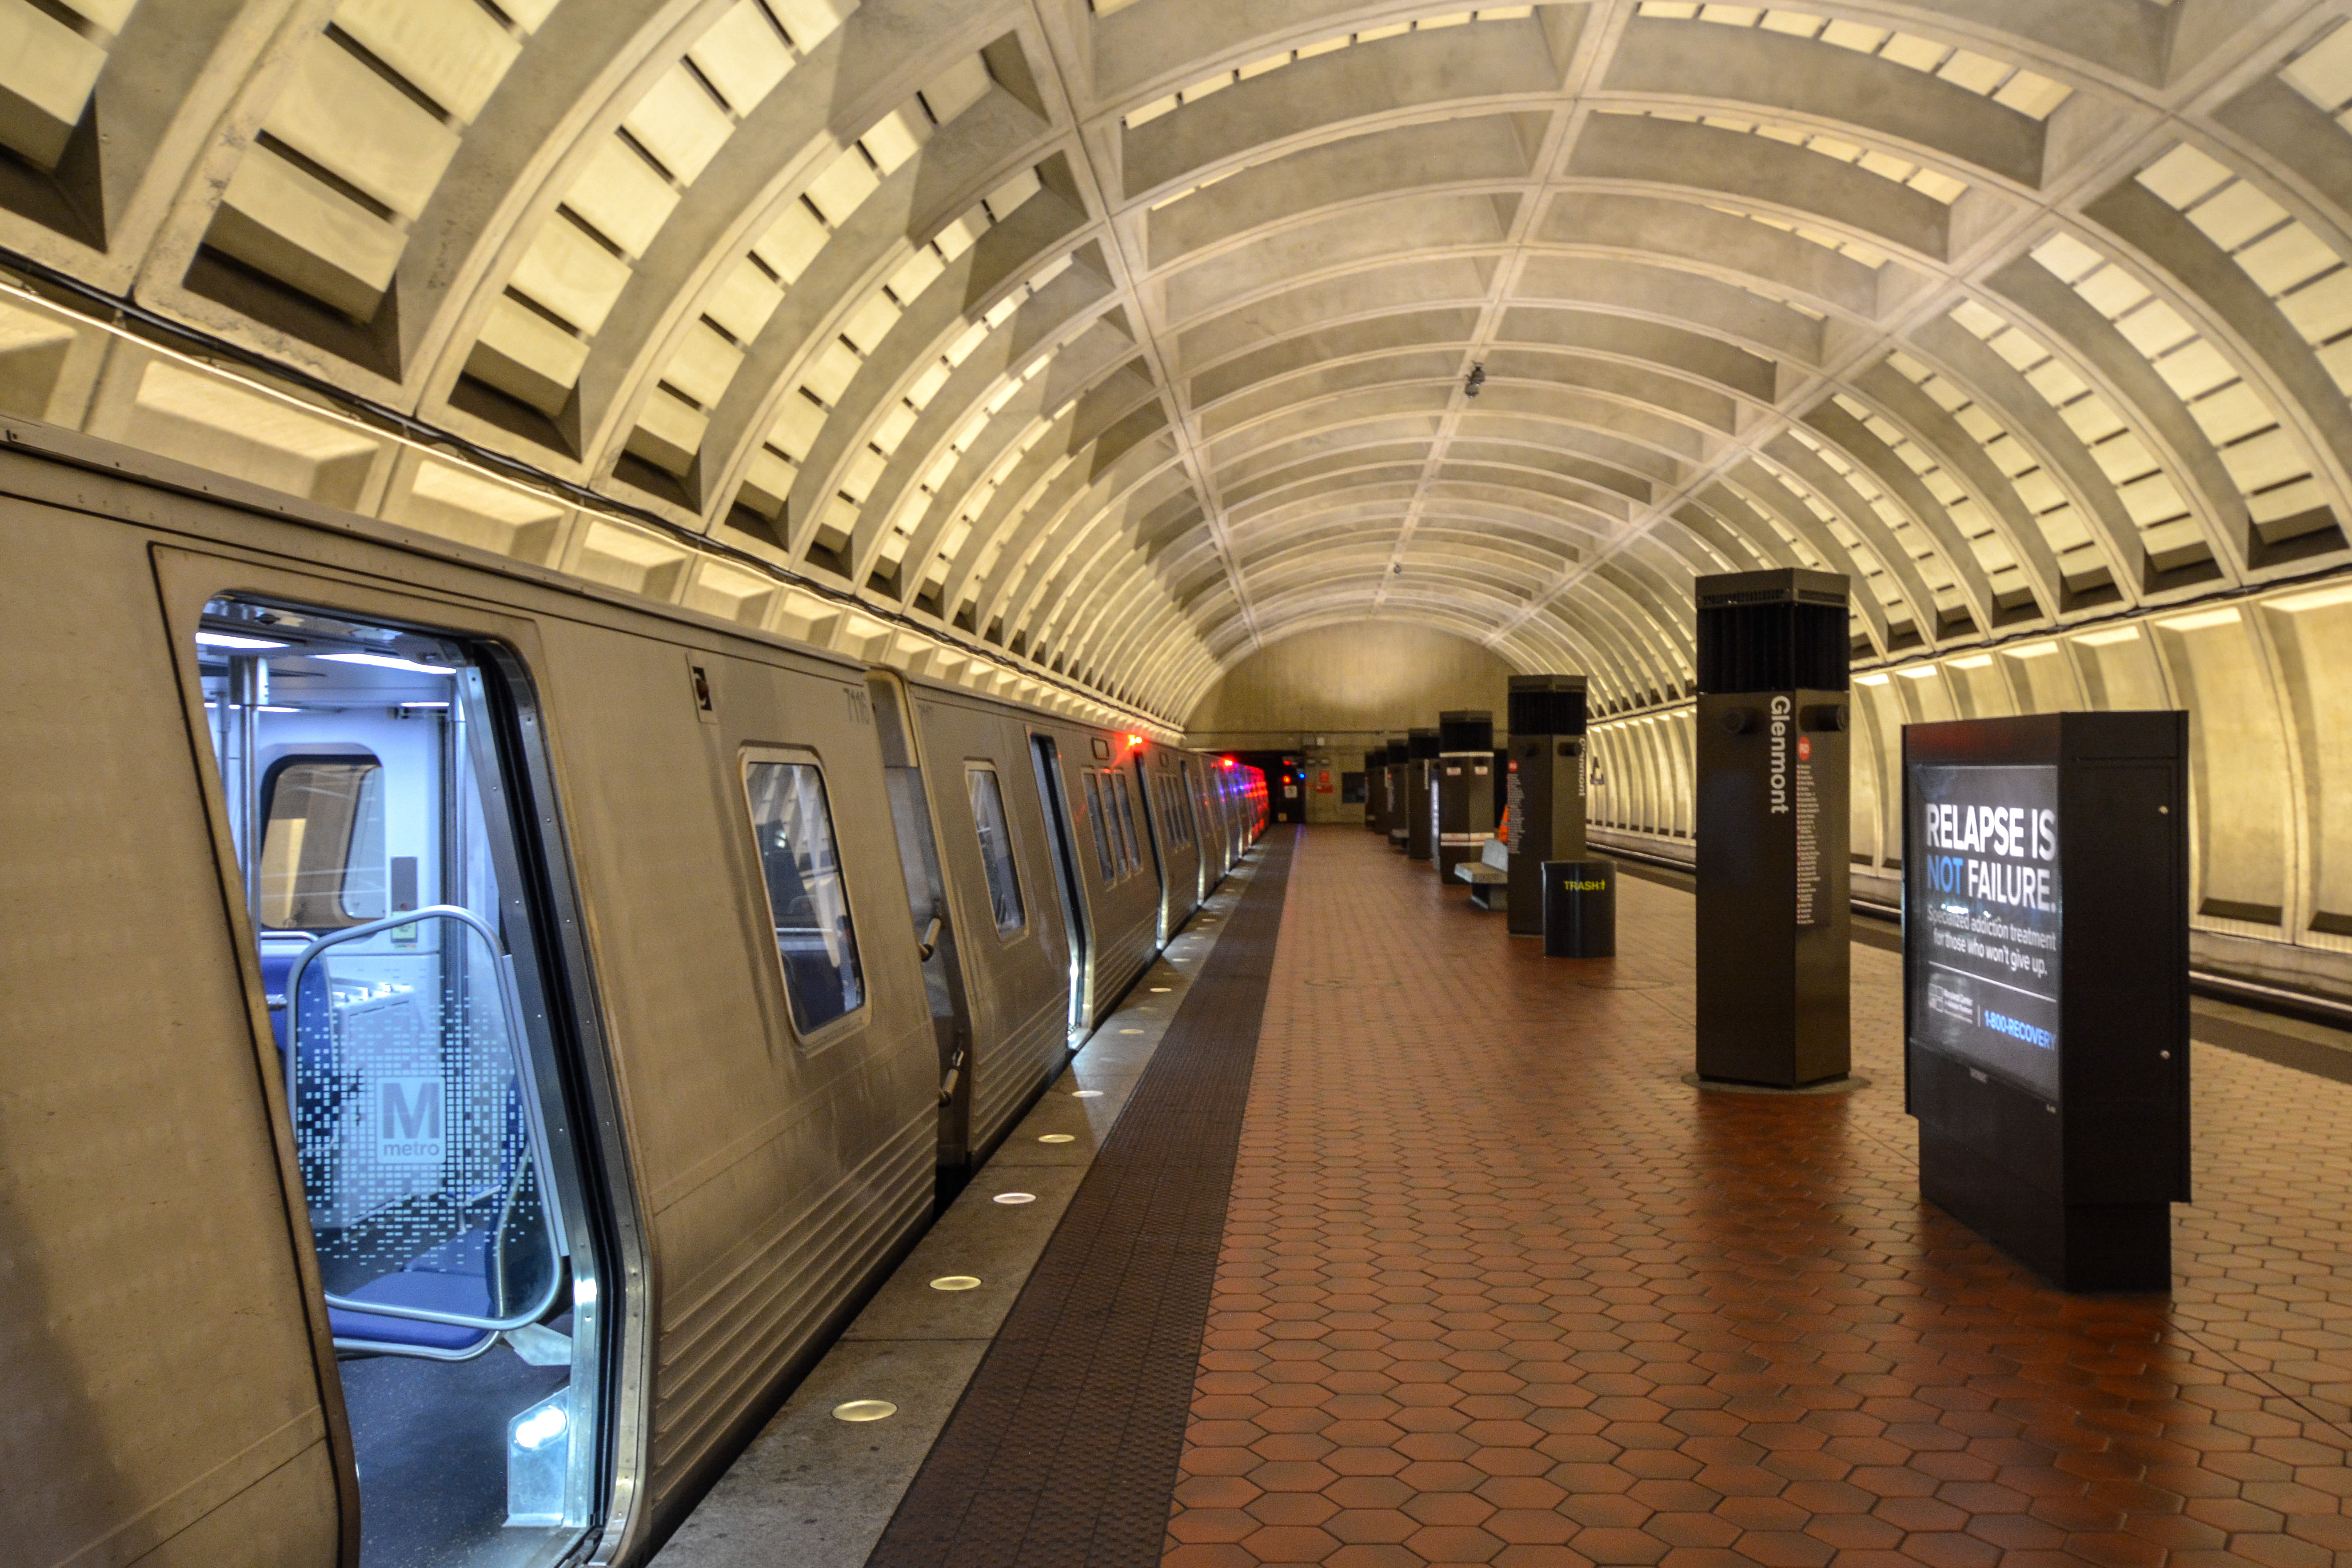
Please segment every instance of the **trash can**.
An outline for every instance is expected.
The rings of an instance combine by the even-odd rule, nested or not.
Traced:
[[[1543,862],[1541,866],[1543,951],[1547,956],[1591,958],[1614,957],[1614,896],[1617,870],[1614,862],[1603,858]]]

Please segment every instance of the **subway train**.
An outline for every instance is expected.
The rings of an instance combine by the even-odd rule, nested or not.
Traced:
[[[11,430],[0,454],[0,634],[22,677],[0,717],[11,764],[0,974],[8,1016],[0,1097],[0,1527],[11,1563],[488,1568],[641,1563],[1263,829],[1266,790],[1254,769],[814,649],[54,432]]]

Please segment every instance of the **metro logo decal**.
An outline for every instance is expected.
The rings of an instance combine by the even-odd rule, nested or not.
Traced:
[[[376,1079],[376,1153],[380,1163],[398,1164],[439,1163],[446,1149],[446,1129],[442,1082],[438,1077],[388,1077]]]

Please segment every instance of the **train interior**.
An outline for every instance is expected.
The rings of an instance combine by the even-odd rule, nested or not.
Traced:
[[[1032,733],[1030,742],[1037,788],[1047,826],[1050,852],[1055,865],[1056,889],[1064,913],[1068,952],[1068,1004],[1066,1026],[1068,1047],[1074,1050],[1084,1041],[1091,1021],[1089,988],[1091,931],[1087,916],[1083,880],[1076,857],[1073,818],[1066,797],[1058,745],[1050,735]]]
[[[209,732],[249,914],[359,1476],[363,1568],[531,1568],[561,1559],[593,1523],[600,1415],[598,1268],[530,914],[534,847],[518,829],[514,688],[485,649],[306,608],[224,597],[206,605],[195,642]]]

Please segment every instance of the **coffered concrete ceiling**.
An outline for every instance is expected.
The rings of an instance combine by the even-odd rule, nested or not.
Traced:
[[[2352,490],[2352,37],[2341,2],[1984,0],[1789,8],[1648,0],[1459,8],[1307,0],[0,0],[14,49],[0,69],[0,245],[85,287],[8,303],[0,348],[8,405],[751,622],[953,667],[953,649],[1178,720],[1225,666],[1301,628],[1401,618],[1481,640],[1519,668],[1586,670],[1612,708],[1667,700],[1687,684],[1692,574],[1796,563],[1853,574],[1857,658],[1900,658],[2342,564]],[[254,389],[211,374],[238,350],[308,377],[274,435]],[[99,342],[72,323],[114,302],[147,314]],[[828,585],[824,616],[790,584]]]

